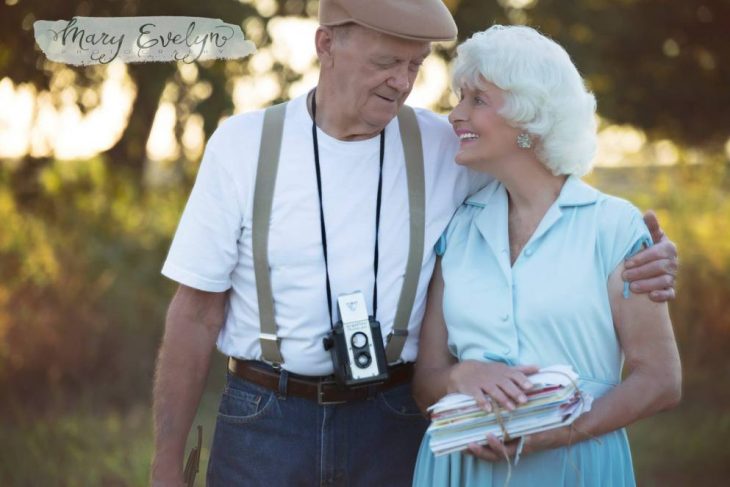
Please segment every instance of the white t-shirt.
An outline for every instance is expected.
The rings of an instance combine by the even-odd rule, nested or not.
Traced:
[[[208,142],[199,172],[161,273],[186,286],[217,293],[231,289],[225,322],[216,343],[221,353],[242,359],[261,359],[257,297],[253,267],[251,223],[263,110],[230,117],[215,131]],[[327,375],[333,371],[330,355],[324,349],[321,341],[330,329],[311,129],[312,121],[306,107],[305,95],[288,103],[273,203],[269,239],[269,261],[276,320],[285,370],[306,375]],[[370,313],[372,306],[375,216],[379,163],[379,136],[360,141],[340,141],[319,130],[318,137],[334,320],[338,319],[335,299],[341,294],[362,290]],[[460,168],[453,161],[459,143],[446,119],[426,110],[416,109],[423,142],[426,200],[425,250],[415,303],[409,322],[409,335],[401,356],[404,361],[416,360],[419,330],[424,313],[427,289],[435,261],[434,246],[454,212],[468,194],[485,185],[489,177]],[[409,211],[405,162],[396,118],[385,128],[385,148],[379,241],[378,314],[384,340],[391,330],[404,276],[409,244]]]

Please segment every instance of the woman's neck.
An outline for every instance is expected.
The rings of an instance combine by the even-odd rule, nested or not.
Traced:
[[[507,190],[509,202],[508,225],[511,263],[514,263],[524,247],[530,239],[548,210],[558,197],[567,178],[565,175],[555,176],[541,163],[535,161],[536,165],[531,163],[529,167],[515,167],[507,174],[500,175],[500,180]]]
[[[512,177],[506,177],[501,179],[508,193],[510,202],[510,210],[522,214],[539,214],[541,218],[558,197],[567,178],[565,175],[554,176],[547,168],[542,167],[537,170],[525,171]]]

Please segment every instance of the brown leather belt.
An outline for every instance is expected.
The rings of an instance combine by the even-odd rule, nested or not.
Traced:
[[[319,377],[311,377],[288,373],[286,388],[287,395],[305,398],[315,401],[322,405],[327,404],[336,404],[371,398],[377,393],[399,385],[408,383],[412,380],[414,368],[412,363],[394,365],[389,368],[389,378],[382,383],[350,389],[342,389],[335,383],[333,376]],[[278,391],[281,373],[262,362],[257,361],[241,360],[231,357],[228,362],[228,367],[230,372],[245,380],[274,391]]]

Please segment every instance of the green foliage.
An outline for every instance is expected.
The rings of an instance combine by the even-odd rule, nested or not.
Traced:
[[[598,169],[591,177],[593,183],[605,191],[626,197],[642,208],[656,210],[663,228],[678,246],[680,254],[680,273],[677,285],[678,299],[671,307],[673,322],[685,364],[685,369],[718,361],[725,364],[729,363],[724,351],[730,342],[730,308],[726,302],[730,292],[730,211],[730,166],[723,155],[706,154],[703,164],[681,164],[669,167],[646,166],[627,170]]]
[[[699,400],[690,405],[687,400],[678,409],[643,420],[629,429],[629,435],[638,485],[663,487],[670,486],[714,486],[723,484],[717,479],[728,478],[730,467],[727,462],[727,450],[722,438],[728,438],[730,434],[730,413],[719,404],[706,403],[698,404]]]
[[[97,66],[79,67],[64,66],[47,61],[33,39],[33,22],[37,20],[68,20],[75,16],[100,17],[145,16],[196,16],[220,19],[229,23],[244,25],[245,20],[252,17],[259,19],[265,27],[269,17],[264,17],[248,2],[236,0],[223,0],[211,2],[196,2],[180,0],[158,0],[154,2],[135,0],[120,1],[112,0],[66,0],[51,2],[36,0],[0,2],[0,79],[7,75],[16,83],[29,83],[40,91],[50,91],[58,103],[60,94],[51,89],[51,81],[55,73],[68,68],[74,75],[71,87],[79,92],[89,88],[98,92],[104,69]],[[233,107],[228,79],[231,73],[246,72],[248,60],[195,63],[200,72],[196,82],[208,83],[211,89],[205,100],[189,100],[184,96],[195,86],[184,83],[176,73],[174,63],[145,63],[128,65],[128,73],[138,91],[123,135],[106,154],[116,165],[131,168],[141,180],[145,159],[145,147],[163,91],[167,83],[174,83],[182,93],[180,99],[174,101],[177,113],[176,136],[179,140],[188,117],[194,112],[203,116],[206,139],[211,135],[221,117],[232,113]],[[306,13],[306,1],[281,1],[273,14],[301,15]],[[280,83],[285,83],[292,72],[284,67],[278,71]],[[80,97],[77,103],[82,112],[89,108]],[[269,39],[264,35],[260,42],[267,43]]]
[[[0,243],[0,344],[0,391],[5,386],[25,391],[23,385],[29,381],[53,387],[80,389],[91,383],[114,383],[122,385],[149,377],[165,308],[172,286],[160,277],[159,269],[188,190],[143,191],[134,177],[121,171],[112,172],[102,158],[88,161],[57,161],[40,171],[33,196],[16,194],[10,184],[14,175],[4,169],[0,189],[0,220],[6,222]],[[34,387],[28,394],[37,394]]]
[[[152,452],[150,437],[151,425],[148,410],[141,404],[124,413],[107,410],[100,411],[87,404],[72,412],[39,421],[37,417],[21,413],[15,416],[15,422],[3,424],[3,442],[14,447],[4,451],[0,465],[0,482],[6,486],[61,486],[65,487],[98,486],[141,486],[146,484],[149,476],[149,462]]]

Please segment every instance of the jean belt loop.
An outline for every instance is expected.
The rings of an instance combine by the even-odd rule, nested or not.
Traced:
[[[280,371],[278,387],[278,399],[286,399],[287,395],[288,373],[285,369],[281,369]]]

